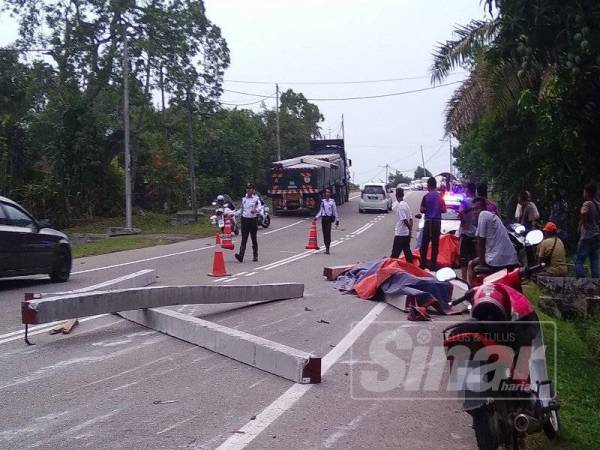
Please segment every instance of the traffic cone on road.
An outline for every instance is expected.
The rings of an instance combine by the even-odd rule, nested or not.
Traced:
[[[232,239],[232,234],[231,219],[227,218],[226,217],[225,221],[223,237],[222,239],[221,246],[223,249],[234,250],[234,245]]]
[[[216,242],[215,242],[217,246],[221,245],[221,237],[219,232],[217,230],[216,237]]]
[[[319,246],[317,240],[317,231],[316,220],[313,219],[309,233],[309,238],[308,243],[305,248],[311,250],[319,250]]]
[[[217,245],[215,252],[214,251],[213,266],[212,271],[208,275],[212,277],[221,277],[230,276],[225,267],[224,257],[221,249]]]

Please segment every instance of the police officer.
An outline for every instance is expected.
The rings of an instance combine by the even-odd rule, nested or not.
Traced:
[[[259,198],[255,193],[254,185],[252,183],[248,183],[246,187],[246,195],[242,198],[241,207],[236,213],[236,215],[241,215],[241,223],[242,239],[239,253],[235,254],[235,258],[240,262],[243,262],[248,236],[249,234],[252,241],[253,257],[253,261],[258,261],[258,255],[257,232],[258,228],[257,215],[261,202]]]
[[[325,199],[322,199],[319,211],[314,220],[321,218],[323,236],[326,249],[324,254],[330,254],[331,232],[332,223],[336,222],[336,227],[339,226],[339,217],[336,205],[335,200],[331,198],[331,191],[327,188],[325,191]]]

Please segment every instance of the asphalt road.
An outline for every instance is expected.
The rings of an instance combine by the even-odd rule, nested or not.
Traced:
[[[393,380],[393,372],[380,368],[375,371],[374,387],[366,388],[362,380],[378,350],[374,346],[383,329],[403,330],[411,336],[426,327],[434,343],[441,343],[441,331],[448,318],[438,317],[427,323],[406,322],[404,313],[388,305],[339,294],[322,276],[323,266],[374,260],[390,255],[394,222],[391,214],[358,214],[357,199],[341,207],[341,228],[333,230],[332,255],[304,251],[310,222],[301,217],[275,217],[271,228],[259,231],[260,262],[236,262],[231,251],[224,253],[231,278],[214,280],[206,275],[212,267],[213,240],[205,239],[75,260],[71,281],[61,285],[50,284],[47,278],[0,280],[0,448],[124,448],[131,449],[180,448],[341,448],[476,449],[470,418],[455,400],[427,400],[427,395],[414,390],[412,400],[400,399],[396,389],[381,389],[382,382]],[[304,282],[305,298],[258,305],[186,305],[175,309],[324,357],[322,384],[300,385],[110,315],[82,322],[70,335],[50,336],[45,330],[31,336],[35,346],[26,346],[20,333],[20,305],[24,291],[53,292],[82,288],[145,269],[157,269],[161,285],[219,283],[246,284],[276,282]],[[407,199],[415,212],[422,193],[410,192]],[[442,358],[434,363],[445,364]]]

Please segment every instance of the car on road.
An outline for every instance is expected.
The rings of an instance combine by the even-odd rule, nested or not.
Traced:
[[[457,235],[460,225],[460,220],[459,213],[460,203],[463,199],[462,195],[447,193],[444,198],[447,208],[447,212],[442,214],[441,227],[441,235],[448,234]],[[422,239],[424,224],[424,218],[422,214],[416,214],[415,217],[419,219],[418,229],[417,233],[416,244],[415,243],[416,248],[420,247]]]
[[[51,228],[47,220],[37,220],[25,209],[17,203],[5,197],[0,196],[0,277],[9,277],[42,274],[48,274],[52,282],[65,282],[69,279],[72,265],[72,254],[69,239],[64,233]]]
[[[372,183],[370,184],[365,184],[362,189],[359,204],[359,213],[363,213],[367,211],[382,211],[389,212],[392,208],[392,198],[387,194],[384,183]]]

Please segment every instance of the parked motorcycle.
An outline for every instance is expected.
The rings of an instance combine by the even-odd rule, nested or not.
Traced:
[[[228,217],[230,219],[233,230],[232,230],[235,235],[239,235],[239,226],[237,217],[235,215],[235,208],[232,201],[226,198],[224,202],[222,198],[220,201],[216,200],[212,202],[212,205],[216,207],[215,214],[210,217],[211,224],[217,227],[223,234],[224,231],[225,221]]]
[[[558,401],[548,376],[542,327],[531,303],[522,293],[521,279],[544,268],[543,264],[529,268],[516,269],[510,272],[505,269],[486,277],[482,286],[468,289],[464,295],[452,302],[453,306],[466,302],[470,303],[471,320],[455,324],[444,330],[444,346],[451,369],[451,381],[462,399],[464,410],[471,414],[479,448],[487,450],[503,449],[508,450],[523,448],[525,436],[543,430],[549,439],[555,439],[559,433]],[[439,281],[449,281],[457,278],[453,269],[445,268],[437,272],[436,276]]]
[[[264,227],[262,228],[267,228],[269,227],[271,222],[271,218],[269,212],[270,211],[269,207],[265,204],[263,202],[257,213],[257,217],[258,225]]]
[[[544,240],[544,233],[540,230],[533,230],[528,233],[525,232],[525,227],[519,224],[510,224],[507,228],[510,239],[514,246],[522,266],[527,266],[523,264],[527,259],[524,255],[528,248],[532,248],[534,253],[536,253],[536,247]],[[485,266],[481,266],[475,270],[475,280],[472,286],[478,286],[482,284],[486,276],[490,274],[489,267]]]

